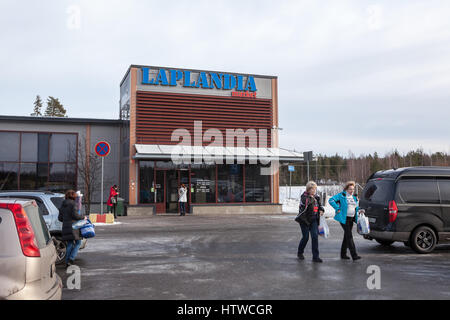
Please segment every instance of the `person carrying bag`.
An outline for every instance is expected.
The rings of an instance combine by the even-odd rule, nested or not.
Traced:
[[[117,216],[116,212],[117,202],[117,198],[119,194],[117,185],[113,185],[110,189],[110,194],[108,198],[107,205],[109,209],[108,212],[113,213],[116,220]]]
[[[301,196],[299,209],[299,213],[294,220],[299,223],[302,234],[302,238],[299,244],[298,249],[297,256],[300,260],[304,260],[304,250],[309,240],[309,234],[311,234],[312,244],[313,262],[321,263],[322,261],[319,256],[318,236],[319,232],[319,217],[323,215],[325,210],[321,205],[320,197],[316,195],[317,189],[317,184],[311,181],[307,184],[305,192]]]
[[[362,258],[357,254],[352,233],[353,224],[358,222],[359,217],[358,216],[359,206],[357,197],[354,195],[356,183],[353,181],[348,181],[345,186],[344,191],[336,195],[329,199],[329,204],[334,208],[336,213],[334,219],[339,222],[344,231],[344,235],[341,247],[341,259],[346,260],[350,259],[347,255],[347,250],[349,250],[353,260],[358,260]]]
[[[79,249],[81,245],[81,235],[79,229],[74,229],[73,226],[75,224],[79,221],[86,219],[84,215],[78,212],[75,201],[77,195],[74,190],[70,190],[66,192],[65,199],[62,204],[59,210],[58,220],[63,223],[62,230],[62,239],[67,242],[66,253],[65,262],[66,260],[66,267],[73,265]]]

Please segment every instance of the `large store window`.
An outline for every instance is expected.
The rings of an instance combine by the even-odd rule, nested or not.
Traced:
[[[19,167],[17,163],[1,163],[0,161],[0,190],[16,190],[18,187],[18,177]]]
[[[210,165],[203,164],[199,165],[191,165],[191,199],[192,203],[216,203],[216,175],[215,173],[216,169],[216,165]]]
[[[230,165],[218,165],[218,202],[227,203],[243,202],[244,195],[243,184],[243,165],[235,164]]]
[[[64,192],[68,189],[75,189],[77,184],[77,134],[53,133],[11,132],[0,132],[0,190],[46,190]]]
[[[20,190],[45,190],[47,185],[48,177],[48,164],[32,163],[20,163]]]
[[[50,162],[68,163],[72,163],[76,162],[76,135],[60,134],[53,134],[49,136],[49,152]]]
[[[19,133],[11,132],[0,132],[0,161],[4,161],[17,162],[19,161],[19,150],[18,146],[20,145],[20,137]]]
[[[270,202],[270,175],[261,175],[261,170],[262,166],[258,165],[247,165],[245,169],[245,202]]]
[[[139,164],[140,175],[139,173],[140,181],[140,203],[146,204],[149,203],[154,203],[154,196],[155,192],[154,185],[154,161],[140,161]]]

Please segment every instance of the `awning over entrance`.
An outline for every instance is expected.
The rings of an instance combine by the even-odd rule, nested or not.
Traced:
[[[234,148],[224,147],[208,147],[190,146],[168,145],[159,145],[135,144],[136,152],[134,159],[140,160],[157,159],[172,159],[172,155],[185,158],[192,158],[201,157],[204,159],[218,159],[216,158],[239,160],[254,160],[263,159],[266,161],[293,162],[303,162],[304,158],[302,153],[281,148],[256,148],[238,147]]]

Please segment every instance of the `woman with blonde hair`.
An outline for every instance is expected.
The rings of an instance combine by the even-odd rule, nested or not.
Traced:
[[[295,219],[300,225],[302,234],[302,238],[299,244],[297,256],[300,260],[304,260],[304,251],[309,239],[309,234],[311,234],[312,246],[313,262],[321,263],[322,261],[319,256],[318,236],[319,216],[324,215],[324,208],[321,206],[320,197],[316,195],[317,189],[317,184],[311,180],[306,186],[306,191],[301,196],[299,209],[299,213]]]
[[[357,254],[352,233],[353,223],[357,223],[358,219],[358,211],[359,209],[357,197],[354,195],[356,183],[353,180],[346,183],[343,193],[342,192],[329,199],[329,204],[337,211],[334,219],[341,223],[340,224],[344,231],[344,236],[341,247],[341,259],[346,260],[350,259],[347,255],[347,250],[349,250],[353,260],[358,260],[362,258]]]

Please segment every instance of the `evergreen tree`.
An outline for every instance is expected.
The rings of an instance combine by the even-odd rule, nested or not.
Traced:
[[[42,111],[41,113],[42,105],[42,101],[39,95],[37,95],[35,100],[34,105],[33,113],[29,114],[32,116],[37,117],[42,116]]]
[[[45,112],[45,116],[48,117],[66,117],[66,110],[60,102],[58,98],[55,98],[51,96],[49,96],[47,100],[47,107]]]

